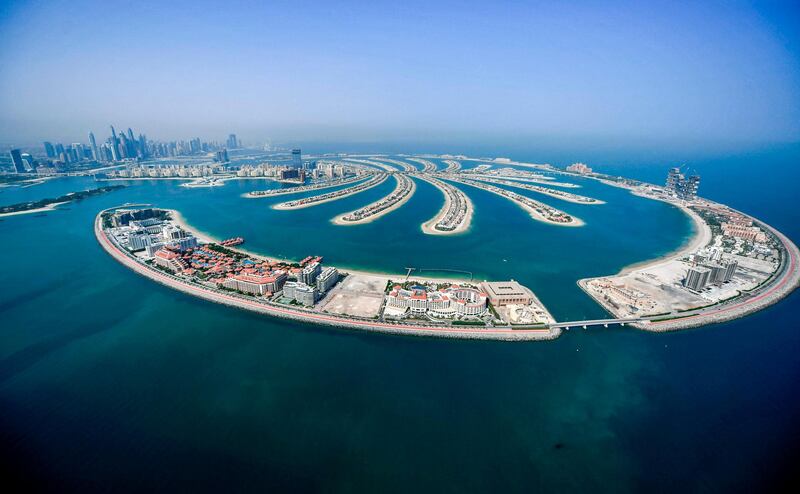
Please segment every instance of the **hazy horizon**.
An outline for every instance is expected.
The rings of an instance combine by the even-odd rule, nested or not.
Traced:
[[[478,3],[333,5],[310,2],[274,3],[268,6],[234,2],[214,9],[200,1],[167,6],[108,2],[11,2],[0,7],[0,60],[6,69],[0,75],[0,143],[24,146],[50,141],[85,142],[89,130],[104,141],[110,124],[161,140],[200,138],[222,140],[233,131],[245,142],[303,143],[444,143],[442,147],[481,141],[519,146],[534,141],[550,147],[571,146],[732,150],[800,140],[800,74],[798,32],[800,14],[790,3],[765,6],[719,3],[680,5],[669,3],[583,3],[579,5],[515,4],[489,6]]]

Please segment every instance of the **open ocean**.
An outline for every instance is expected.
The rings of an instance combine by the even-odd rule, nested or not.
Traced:
[[[246,200],[240,194],[275,184],[261,180],[233,181],[216,188],[182,188],[176,182],[132,182],[129,188],[60,207],[58,211],[1,219],[0,243],[4,257],[0,295],[0,440],[5,478],[55,490],[161,491],[496,492],[730,492],[772,487],[789,475],[800,446],[800,293],[743,320],[681,332],[657,335],[629,329],[570,331],[554,342],[518,343],[442,340],[370,334],[282,321],[206,302],[161,286],[126,269],[99,248],[91,224],[98,210],[131,201],[178,209],[193,226],[219,237],[244,236],[247,248],[270,255],[300,258],[314,254],[337,266],[399,273],[404,266],[471,271],[477,279],[516,279],[532,288],[558,320],[601,317],[606,313],[574,284],[578,278],[615,273],[627,265],[662,255],[679,247],[691,233],[691,221],[673,207],[588,180],[568,179],[584,186],[574,192],[603,199],[607,205],[585,207],[518,190],[586,220],[584,228],[562,228],[535,222],[516,206],[492,194],[462,185],[477,207],[471,232],[452,239],[422,235],[418,225],[435,215],[444,199],[430,184],[418,181],[416,195],[402,208],[366,226],[336,227],[329,222],[335,215],[369,203],[394,188],[394,180],[350,198],[291,213],[268,208],[286,198]],[[700,194],[750,213],[800,242],[800,218],[796,188],[800,180],[800,146],[785,146],[758,152],[686,159],[702,176]],[[597,151],[582,156],[596,170],[661,183],[670,163]],[[67,178],[27,188],[0,188],[1,205],[99,186],[90,178]],[[566,165],[571,157],[558,153],[507,153],[512,159]]]

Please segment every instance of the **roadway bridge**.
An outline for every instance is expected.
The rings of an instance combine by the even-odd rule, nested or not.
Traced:
[[[587,329],[594,326],[600,326],[607,327],[612,324],[618,324],[622,326],[626,324],[631,323],[647,321],[649,319],[637,318],[622,318],[620,319],[606,319],[560,322],[548,325],[551,328],[562,328],[568,330],[571,328],[580,328]]]

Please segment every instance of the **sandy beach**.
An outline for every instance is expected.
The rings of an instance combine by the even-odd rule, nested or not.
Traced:
[[[449,195],[445,189],[440,185],[438,181],[431,180],[423,174],[416,177],[429,183],[441,191],[445,198],[445,203],[438,213],[430,220],[421,225],[422,231],[427,234],[436,235],[451,235],[460,234],[468,231],[471,225],[472,218],[474,211],[474,206],[468,195],[458,190],[463,196],[465,200],[467,209],[465,217],[459,225],[452,231],[444,231],[436,230],[434,227],[446,214],[452,202]]]
[[[557,338],[562,332],[559,328],[532,329],[490,328],[472,329],[449,327],[439,327],[402,323],[383,322],[358,318],[337,316],[311,310],[267,303],[213,290],[164,273],[135,260],[115,246],[102,229],[100,214],[94,224],[95,235],[102,248],[119,262],[134,271],[163,285],[200,298],[214,302],[277,317],[292,319],[307,323],[386,333],[419,336],[468,339],[486,339],[506,341],[525,341],[548,340]]]
[[[635,263],[622,269],[618,275],[623,275],[641,269],[656,267],[686,256],[706,246],[712,239],[711,231],[709,227],[698,214],[686,207],[679,207],[693,220],[694,230],[693,235],[680,247],[676,250],[656,259]]]
[[[331,220],[335,225],[346,226],[370,223],[391,212],[403,206],[414,194],[416,190],[416,184],[412,179],[408,179],[411,183],[410,189],[404,197],[389,207],[377,213],[356,221],[348,221],[343,218],[353,213],[353,211],[340,215]],[[397,185],[389,195],[395,194],[402,188],[402,179],[397,176],[395,178],[398,183]],[[386,196],[361,209],[367,208],[380,203],[389,196]]]
[[[364,175],[358,175],[349,179],[343,180],[336,183],[330,183],[328,182],[311,186],[302,190],[295,190],[297,189],[301,189],[301,187],[282,189],[271,189],[269,194],[257,194],[258,191],[252,191],[241,195],[241,197],[250,199],[269,198],[284,195],[308,192],[352,184],[368,177]],[[262,177],[254,177],[257,178],[264,178]]]
[[[184,216],[177,210],[171,209],[157,208],[169,212],[175,224],[195,235],[201,243],[219,243],[221,239],[198,229],[187,222]],[[356,269],[351,269],[345,266],[336,266],[340,271],[352,274],[369,277],[378,277],[383,279],[388,278],[394,280],[403,280],[406,276],[406,272],[390,272],[368,271]],[[284,258],[250,250],[238,246],[227,248],[258,259],[268,259],[276,261],[291,263],[299,262],[300,259],[294,259]],[[452,283],[463,283],[467,277],[430,277],[413,275],[412,279],[428,281],[440,281]]]
[[[605,202],[591,197],[550,189],[539,185],[533,185],[517,180],[509,180],[493,178],[478,178],[477,180],[495,184],[507,186],[535,192],[563,201],[584,205],[598,205],[605,204]]]
[[[286,203],[281,203],[273,205],[272,208],[278,210],[289,210],[302,209],[349,197],[355,194],[360,193],[382,184],[389,176],[388,174],[381,177],[377,176],[365,182],[357,184],[337,192],[346,191],[346,193],[325,199],[293,206],[286,206]],[[363,188],[357,188],[363,186]]]
[[[63,202],[55,203],[39,208],[22,211],[11,212],[7,213],[1,213],[0,217],[14,216],[21,215],[51,211],[55,210],[59,206],[68,203],[72,201],[65,201]]]
[[[585,225],[583,221],[573,215],[569,215],[571,218],[571,222],[565,223],[552,221],[541,214],[532,207],[514,198],[510,197],[491,189],[476,184],[481,184],[478,182],[471,182],[449,177],[446,179],[459,183],[477,188],[498,195],[512,202],[527,212],[534,219],[551,225],[567,227],[579,227]],[[536,201],[526,197],[529,201],[538,202]],[[546,206],[552,209],[559,211],[551,206]]]

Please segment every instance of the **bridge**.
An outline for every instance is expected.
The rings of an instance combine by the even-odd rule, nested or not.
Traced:
[[[562,328],[568,330],[571,328],[580,328],[587,329],[593,326],[602,326],[607,328],[609,325],[616,324],[623,326],[626,324],[631,323],[647,321],[649,319],[637,318],[622,318],[620,319],[606,319],[588,320],[564,322],[559,322],[549,325],[550,328]]]

